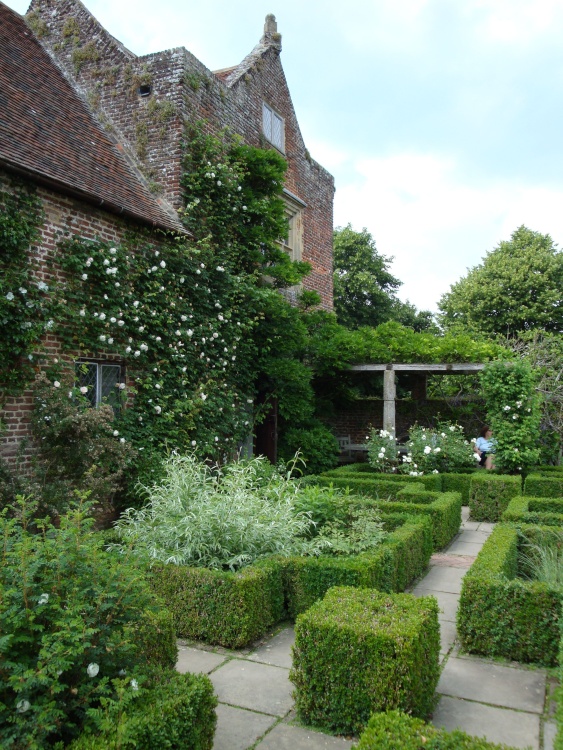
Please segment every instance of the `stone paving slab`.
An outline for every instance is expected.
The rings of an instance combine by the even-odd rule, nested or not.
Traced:
[[[429,571],[419,585],[423,584],[425,588],[446,593],[459,594],[461,590],[462,581],[468,569],[455,568],[440,566],[434,566]]]
[[[220,703],[216,708],[217,716],[217,726],[212,750],[246,750],[254,744],[278,719],[275,717],[225,705]]]
[[[456,614],[459,597],[457,594],[446,593],[426,588],[425,585],[425,579],[412,590],[412,593],[416,596],[433,596],[437,599],[441,615],[439,615],[439,619],[447,620],[455,623],[456,619]]]
[[[456,540],[466,543],[478,543],[482,545],[487,540],[490,535],[490,532],[483,531],[481,528],[482,524],[481,523],[479,529],[473,530],[464,529]]]
[[[445,655],[450,651],[456,640],[457,636],[456,626],[455,623],[445,620],[440,620],[439,624],[440,626],[440,654]]]
[[[473,521],[469,521],[465,520],[467,521],[462,521],[461,528],[463,530],[478,530],[479,526],[481,525],[480,522]]]
[[[459,540],[455,540],[447,549],[448,554],[453,554],[468,555],[477,556],[481,549],[483,545],[478,543],[470,542],[464,542]]]
[[[224,655],[184,646],[179,646],[178,653],[178,658],[176,666],[176,670],[181,673],[191,672],[194,673],[209,673],[221,664],[228,658]]]
[[[536,715],[513,710],[485,705],[471,701],[442,696],[434,713],[432,722],[435,726],[444,728],[450,731],[454,729],[460,729],[473,736],[483,737],[492,742],[503,743],[516,748],[526,748],[530,747],[534,750],[539,750],[540,717]]]
[[[437,693],[519,710],[542,714],[544,708],[546,685],[546,674],[540,671],[509,667],[474,659],[460,659],[456,657],[450,657],[442,672],[437,689]]]
[[[250,660],[289,669],[292,665],[292,649],[295,639],[295,634],[293,626],[283,629],[267,642],[263,644],[247,657]]]
[[[479,531],[483,531],[489,533],[487,534],[491,534],[495,527],[495,524],[487,522],[481,522],[479,526]]]
[[[285,716],[293,705],[293,700],[291,695],[293,687],[289,680],[287,669],[234,658],[209,675],[220,702],[280,717]]]
[[[285,723],[280,723],[270,732],[264,738],[257,746],[257,750],[347,750],[353,746],[353,741],[344,738],[331,736],[300,727],[289,725]]]
[[[557,732],[557,725],[555,721],[550,720],[543,723],[543,750],[553,750],[556,736]]]
[[[469,569],[472,564],[475,560],[475,556],[461,555],[457,555],[442,553],[434,553],[431,557],[430,562],[430,566],[434,567],[434,566]]]

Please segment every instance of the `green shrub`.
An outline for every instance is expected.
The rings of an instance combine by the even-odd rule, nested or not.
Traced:
[[[153,750],[158,747],[174,750],[212,750],[216,721],[215,709],[217,702],[212,684],[207,675],[179,674],[170,671],[157,675],[159,679],[150,681],[146,687],[140,687],[134,700],[124,700],[127,694],[118,692],[119,700],[114,701],[91,713],[91,727],[70,745],[70,750]]]
[[[563,498],[563,476],[558,476],[559,472],[554,472],[548,476],[535,473],[528,475],[524,482],[524,489],[523,494],[529,496],[540,497]]]
[[[409,485],[398,493],[397,501],[388,503],[382,502],[379,507],[384,511],[402,512],[429,515],[432,519],[434,550],[440,550],[447,546],[459,531],[461,523],[461,515],[462,501],[460,492],[421,492],[413,485]]]
[[[408,594],[389,594],[357,588],[335,587],[319,602],[298,617],[295,628],[296,636],[290,678],[295,685],[296,710],[303,721],[339,733],[356,733],[364,728],[373,712],[399,708],[415,715],[425,717],[429,715],[434,705],[434,693],[439,677],[439,639],[438,606],[434,597],[417,598]]]
[[[496,527],[482,549],[473,565],[464,577],[458,610],[457,627],[462,647],[469,652],[494,657],[502,657],[522,662],[530,662],[552,666],[557,658],[562,593],[543,583],[528,581],[518,577],[522,567],[519,559],[524,545],[538,540],[553,532],[549,528],[530,525],[521,525],[521,537],[516,526],[502,524]]]
[[[369,478],[375,481],[390,481],[404,483],[422,483],[427,491],[442,491],[442,475],[438,474],[431,474],[419,476],[410,476],[407,474],[385,474],[377,471],[367,464],[361,463],[357,464],[350,464],[322,473],[326,477],[352,477],[365,479]]]
[[[563,526],[563,499],[521,496],[512,499],[501,517],[503,521],[519,523],[560,526]]]
[[[81,732],[87,710],[116,699],[114,680],[126,673],[126,689],[132,690],[132,677],[137,674],[140,680],[148,661],[169,666],[175,662],[175,644],[169,621],[144,579],[145,572],[129,554],[118,555],[105,552],[103,537],[92,530],[93,520],[87,516],[90,506],[82,501],[76,509],[61,517],[59,529],[46,522],[31,526],[29,520],[35,510],[22,500],[14,512],[19,516],[8,520],[6,511],[0,515],[0,534],[3,539],[3,554],[0,572],[0,743],[4,748],[49,747],[57,741],[68,742]]]
[[[274,554],[291,554],[309,551],[312,545],[306,538],[312,525],[310,516],[296,511],[295,502],[299,487],[297,483],[274,472],[265,481],[263,468],[266,458],[256,458],[246,462],[236,462],[214,469],[190,455],[184,456],[174,454],[165,462],[165,475],[161,482],[146,489],[149,503],[141,509],[128,509],[116,524],[116,530],[126,543],[133,544],[136,553],[152,562],[235,570],[256,560]]]
[[[337,585],[373,588],[389,592],[403,590],[426,570],[432,551],[432,524],[429,518],[396,513],[382,514],[388,536],[376,550],[365,554],[340,558],[327,556],[313,557],[293,556],[284,561],[284,575],[287,607],[289,616],[294,618],[324,596],[331,587]]]
[[[507,746],[489,742],[485,739],[470,736],[460,730],[448,731],[437,728],[402,712],[394,710],[384,713],[376,713],[372,715],[354,750],[508,750],[512,750]]]
[[[371,497],[378,498],[396,498],[397,493],[408,483],[394,481],[387,479],[388,475],[383,475],[379,474],[376,479],[343,475],[335,476],[326,473],[321,475],[317,475],[309,478],[309,481],[321,486],[339,488],[350,491],[355,494],[365,494]]]
[[[469,504],[471,520],[478,521],[498,522],[511,499],[522,494],[521,476],[496,475],[489,472],[479,472],[471,475]]]
[[[284,431],[278,446],[280,459],[288,461],[298,452],[302,455],[305,465],[305,473],[310,474],[317,474],[333,468],[338,464],[339,448],[337,439],[327,427],[320,423],[308,428],[289,428]]]
[[[444,492],[459,492],[462,496],[462,505],[467,506],[469,503],[470,487],[471,478],[474,472],[468,472],[470,471],[462,473],[445,473],[441,474],[442,485],[440,489]]]
[[[154,589],[166,602],[173,616],[176,635],[183,638],[202,640],[208,643],[221,645],[230,648],[239,648],[260,637],[274,624],[285,617],[282,560],[273,558],[259,561],[236,572],[211,570],[180,565],[156,565],[151,572],[151,579]]]

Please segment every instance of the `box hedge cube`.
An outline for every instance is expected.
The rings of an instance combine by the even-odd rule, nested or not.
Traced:
[[[524,483],[524,490],[523,494],[529,496],[540,497],[563,498],[563,475],[559,472],[551,473],[532,473],[527,476]]]
[[[439,645],[438,602],[432,597],[417,598],[409,594],[387,594],[367,589],[334,587],[318,602],[297,618],[295,629],[296,637],[290,678],[295,686],[296,708],[301,719],[307,723],[343,734],[361,732],[373,712],[400,709],[419,717],[428,717],[434,705],[434,694],[439,676]]]
[[[522,494],[522,481],[520,476],[502,475],[497,475],[488,471],[471,474],[469,502],[470,520],[479,521],[498,522],[506,509],[511,499]]]

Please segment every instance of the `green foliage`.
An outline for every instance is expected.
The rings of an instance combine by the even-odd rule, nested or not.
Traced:
[[[100,521],[107,516],[111,517],[115,510],[114,498],[121,485],[124,474],[133,461],[135,453],[116,428],[114,410],[106,404],[97,409],[89,408],[89,402],[72,380],[51,382],[42,372],[33,385],[34,407],[32,414],[32,433],[38,445],[38,454],[34,457],[33,474],[23,482],[27,491],[32,492],[37,501],[40,516],[47,513],[53,517],[68,510],[75,491],[87,492],[94,505],[93,511]]]
[[[530,580],[542,582],[551,588],[556,589],[563,593],[563,532],[558,529],[553,529],[551,535],[545,534],[540,540],[523,545],[521,555],[521,563]]]
[[[329,543],[322,550],[323,554],[340,555],[356,555],[375,550],[387,536],[378,508],[372,507],[359,506],[349,508],[346,519],[329,520],[322,526],[317,535],[317,540]]]
[[[396,292],[401,284],[388,270],[392,259],[379,254],[372,236],[365,228],[360,232],[355,232],[349,223],[345,228],[337,228],[334,233],[334,250],[333,255],[334,305],[338,322],[347,328],[357,328],[363,326],[376,326],[390,319]]]
[[[552,529],[535,526],[520,525],[521,537],[518,528],[504,523],[496,527],[482,549],[473,565],[464,577],[458,610],[457,627],[462,646],[468,652],[493,657],[501,657],[522,662],[531,662],[551,666],[557,659],[560,615],[562,599],[562,593],[542,583],[527,581],[520,578],[519,556],[524,545],[537,542],[543,537],[552,533]]]
[[[175,632],[179,637],[200,640],[230,648],[241,648],[263,636],[270,627],[285,618],[284,600],[283,561],[278,558],[268,558],[235,572],[211,570],[180,565],[155,565],[150,572],[153,589],[166,601],[174,619]]]
[[[538,497],[563,498],[563,476],[559,477],[554,472],[552,475],[546,476],[535,472],[527,475],[524,481],[524,490],[523,494],[526,495]]]
[[[408,715],[400,711],[395,710],[382,713],[374,713],[370,719],[353,750],[513,750],[507,746],[489,742],[484,739],[470,736],[460,730],[448,731],[436,727],[421,720]]]
[[[17,392],[33,378],[35,359],[33,354],[42,334],[52,326],[53,305],[47,295],[48,287],[38,274],[39,266],[36,257],[29,252],[31,245],[38,240],[38,228],[42,221],[41,203],[35,192],[18,182],[14,182],[9,189],[0,189],[0,404],[10,394]]]
[[[295,511],[295,498],[299,488],[295,482],[276,473],[271,474],[265,483],[261,466],[265,460],[261,458],[228,464],[221,469],[210,467],[193,456],[173,454],[165,463],[163,481],[144,489],[149,502],[140,510],[128,509],[114,526],[125,544],[133,544],[136,553],[149,561],[233,571],[258,559],[275,554],[288,555],[309,552],[312,544],[306,539],[312,523],[308,513]]]
[[[495,475],[489,472],[478,472],[471,475],[469,497],[470,516],[472,520],[497,523],[500,519],[511,499],[522,494],[522,481],[520,476]]]
[[[310,474],[320,473],[333,468],[337,465],[339,452],[338,441],[329,429],[318,421],[309,427],[297,428],[289,427],[285,430],[278,446],[280,458],[287,461],[299,451],[305,463],[305,473]]]
[[[481,374],[482,390],[486,400],[488,424],[492,430],[496,444],[494,462],[495,468],[507,473],[512,473],[525,470],[537,464],[540,458],[539,437],[540,414],[539,409],[539,400],[535,391],[535,378],[528,363],[524,361],[509,363],[497,361],[487,365]]]
[[[296,687],[296,708],[302,721],[340,733],[356,733],[364,728],[373,712],[400,709],[421,717],[428,717],[434,705],[434,693],[439,677],[439,630],[437,601],[431,597],[416,598],[405,594],[391,595],[365,589],[333,587],[322,600],[298,617],[295,628],[296,636],[290,678]]]
[[[443,481],[441,475],[431,474],[420,476],[410,476],[406,474],[394,474],[380,473],[375,469],[366,463],[357,463],[344,465],[338,468],[324,473],[322,477],[333,477],[341,479],[348,477],[378,482],[385,481],[387,487],[389,482],[398,483],[402,484],[403,486],[412,484],[421,485],[428,491],[441,491]]]
[[[509,522],[543,525],[563,526],[563,498],[556,498],[534,497],[523,496],[513,498],[508,505],[502,516],[501,520]]]
[[[464,438],[462,426],[448,423],[439,423],[437,428],[427,428],[415,425],[409,429],[409,439],[405,446],[406,452],[401,456],[393,435],[384,430],[372,430],[368,445],[369,463],[376,471],[394,473],[407,473],[411,476],[422,476],[429,473],[454,472],[459,469],[473,467],[475,463],[474,456],[470,443]]]
[[[136,691],[136,677],[141,682],[147,655],[141,648],[152,643],[158,629],[160,639],[169,638],[171,633],[164,620],[145,619],[145,611],[162,609],[162,604],[149,590],[138,562],[127,553],[119,556],[104,551],[102,536],[92,531],[92,519],[87,517],[88,505],[83,503],[61,518],[59,529],[46,522],[37,522],[35,527],[29,526],[33,509],[24,500],[20,500],[16,518],[8,519],[5,511],[0,517],[0,533],[2,540],[2,562],[0,574],[0,742],[4,748],[28,748],[51,747],[57,741],[67,742],[79,734],[85,722],[88,709],[116,700],[117,679],[126,676],[118,683],[129,691]],[[148,654],[170,665],[174,639],[166,649],[149,647]]]
[[[88,711],[92,726],[70,745],[70,750],[152,750],[156,747],[173,748],[179,750],[211,750],[217,718],[215,711],[217,701],[211,681],[203,674],[179,674],[169,671],[161,674],[157,673],[138,692],[133,701],[131,692],[127,693],[122,685],[118,687],[116,701],[102,700],[100,708]]]
[[[441,475],[442,485],[441,489],[445,492],[459,492],[462,497],[462,505],[469,505],[470,484],[473,471],[466,473],[445,473]]]
[[[361,555],[345,556],[291,557],[284,561],[284,575],[288,613],[292,618],[307,610],[315,601],[322,598],[331,587],[339,585],[376,589],[383,591],[402,591],[426,570],[432,551],[432,524],[428,517],[416,517],[402,513],[384,512],[382,516],[388,536],[375,550]]]
[[[441,323],[447,329],[459,327],[482,333],[513,336],[522,331],[541,329],[557,333],[563,330],[563,306],[561,302],[561,289],[563,285],[563,254],[557,249],[549,235],[543,235],[521,226],[511,236],[511,240],[501,242],[495,249],[487,253],[482,264],[474,267],[443,296],[439,305],[442,312]]]

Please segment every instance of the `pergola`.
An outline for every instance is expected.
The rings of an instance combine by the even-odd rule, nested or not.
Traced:
[[[383,372],[383,429],[394,432],[396,427],[395,410],[396,393],[395,374],[401,372],[418,373],[422,377],[425,396],[426,375],[431,374],[471,374],[481,371],[486,366],[481,363],[418,364],[407,364],[394,363],[390,364],[360,364],[351,366],[350,370],[358,372]]]

